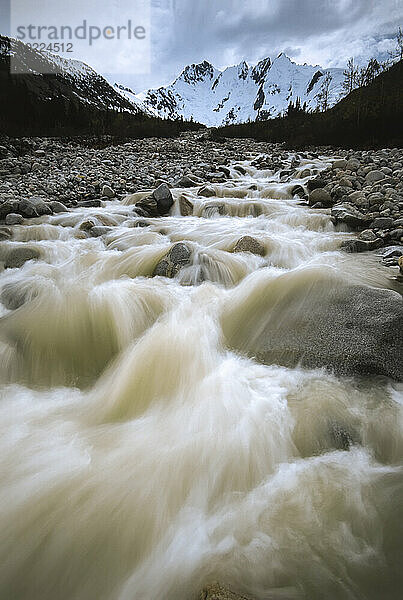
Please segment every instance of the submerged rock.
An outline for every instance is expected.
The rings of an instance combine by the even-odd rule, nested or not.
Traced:
[[[174,244],[166,256],[158,263],[153,272],[153,276],[162,276],[172,278],[185,266],[189,265],[191,262],[192,250],[186,243],[180,242],[175,244]]]
[[[4,263],[5,268],[18,268],[22,266],[27,261],[39,258],[40,252],[35,248],[30,247],[25,245],[12,248],[8,251],[5,258]]]
[[[401,295],[393,291],[362,286],[350,286],[330,280],[316,280],[302,273],[297,276],[289,274],[279,278],[268,287],[258,293],[251,293],[250,297],[231,309],[223,320],[224,333],[231,348],[242,351],[266,364],[277,364],[293,368],[299,364],[307,368],[325,367],[340,374],[355,375],[383,375],[403,382],[403,300]]]

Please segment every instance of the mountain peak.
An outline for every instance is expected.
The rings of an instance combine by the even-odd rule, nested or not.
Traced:
[[[282,51],[273,61],[268,57],[261,60],[254,66],[249,66],[245,60],[221,70],[217,69],[207,61],[190,65],[183,70],[181,74],[171,85],[155,90],[150,90],[142,99],[146,106],[158,113],[160,117],[191,119],[209,126],[217,126],[233,123],[241,123],[249,120],[266,119],[282,115],[291,102],[295,102],[297,98],[306,103],[309,110],[316,110],[321,83],[319,76],[314,77],[317,68],[296,64]],[[337,69],[331,84],[329,106],[337,102],[342,94],[343,69]]]

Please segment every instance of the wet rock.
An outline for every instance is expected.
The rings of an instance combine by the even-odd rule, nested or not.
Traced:
[[[234,308],[223,324],[226,338],[230,347],[254,357],[266,364],[277,364],[293,368],[298,364],[310,368],[325,367],[340,374],[355,375],[383,375],[399,381],[403,381],[403,298],[398,292],[362,286],[349,286],[339,282],[309,279],[302,275],[288,274],[271,283],[270,294],[259,294],[248,301],[246,319],[244,304]]]
[[[2,241],[10,239],[12,235],[11,229],[8,227],[3,227],[5,226],[1,227],[0,228],[0,241]]]
[[[205,185],[200,188],[199,187],[198,194],[199,196],[208,197],[214,197],[216,194],[215,189],[210,186]]]
[[[23,245],[24,246],[19,246],[9,249],[6,255],[4,263],[5,268],[18,268],[24,265],[26,261],[37,259],[40,257],[40,252],[35,248]]]
[[[66,206],[62,203],[58,201],[52,201],[48,203],[54,213],[60,213],[65,212],[68,210]]]
[[[162,184],[156,188],[152,194],[152,198],[156,201],[158,214],[161,216],[164,216],[168,214],[174,202],[173,199],[172,194],[167,184]]]
[[[49,215],[53,212],[50,206],[40,198],[32,197],[28,199],[24,199],[19,202],[18,208],[18,212],[24,217],[29,218],[33,218],[45,215]]]
[[[368,223],[368,217],[362,213],[355,207],[348,203],[342,203],[333,206],[331,212],[332,221],[336,224],[340,223],[344,223],[353,228],[360,228],[365,227]]]
[[[172,278],[185,266],[191,264],[192,250],[186,243],[181,242],[174,244],[166,256],[158,263],[153,272],[153,276],[162,276]]]
[[[221,203],[215,203],[213,204],[206,204],[203,208],[202,215],[204,218],[208,218],[213,217],[216,215],[221,215],[221,216],[225,214],[225,205]]]
[[[26,288],[13,283],[7,283],[2,287],[0,295],[0,301],[6,309],[11,310],[15,310],[21,307],[26,301],[28,294]]]
[[[10,213],[6,216],[5,221],[6,225],[12,225],[21,224],[24,220],[22,215],[15,213]]]
[[[306,193],[304,189],[301,185],[296,185],[292,188],[291,192],[292,196],[297,196],[302,199],[304,199],[307,197]]]
[[[237,242],[234,248],[234,252],[248,252],[259,255],[264,256],[265,252],[266,252],[264,244],[255,238],[251,236],[242,236]]]
[[[103,197],[112,198],[115,196],[115,193],[113,189],[108,185],[103,185],[101,192],[101,196]]]
[[[93,219],[87,219],[81,222],[78,228],[79,230],[84,231],[88,231],[99,224],[99,223],[95,218]]]
[[[112,227],[105,226],[101,225],[103,226],[95,226],[88,230],[91,237],[100,237],[109,233],[112,231]]]
[[[5,220],[8,214],[14,213],[13,214],[17,213],[19,204],[17,201],[9,200],[7,200],[1,204],[0,205],[0,220]]]
[[[246,175],[247,173],[246,169],[243,166],[239,165],[235,165],[234,168],[239,173],[242,175]]]
[[[354,239],[343,241],[341,245],[341,249],[349,253],[355,253],[368,251],[380,248],[383,244],[382,240],[378,238],[371,240],[367,240],[355,238],[357,239]]]
[[[182,188],[189,188],[197,186],[197,181],[187,175],[185,175],[175,182],[175,187]]]
[[[330,207],[333,203],[331,196],[325,189],[321,188],[316,188],[309,193],[309,203],[312,205],[319,203],[323,206]]]
[[[91,200],[83,200],[78,202],[78,206],[86,208],[96,208],[101,206],[101,201],[98,199],[93,199]]]
[[[403,256],[400,256],[398,259],[398,265],[400,273],[403,275]]]
[[[180,214],[183,216],[189,216],[193,215],[193,211],[194,207],[193,203],[187,198],[185,196],[181,195],[179,199],[179,204]]]

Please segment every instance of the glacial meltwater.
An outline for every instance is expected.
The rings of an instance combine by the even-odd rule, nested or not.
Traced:
[[[328,209],[311,210],[292,194],[304,169],[321,170],[330,159],[305,159],[292,180],[243,162],[226,183],[213,185],[215,197],[199,197],[197,188],[171,190],[176,201],[168,217],[136,218],[132,207],[139,195],[103,203],[102,208],[82,208],[13,225],[12,240],[0,242],[0,259],[11,263],[0,273],[1,313],[0,323],[1,381],[0,424],[0,599],[5,600],[193,600],[207,583],[217,581],[256,600],[398,600],[403,592],[402,545],[403,523],[403,386],[392,378],[343,372],[261,359],[253,350],[262,318],[274,314],[288,336],[295,325],[295,298],[314,292],[319,280],[325,290],[347,284],[379,289],[394,287],[387,269],[373,254],[351,255],[340,252],[340,243],[352,235],[333,226]],[[180,258],[167,277],[161,272],[161,263],[176,243]],[[331,329],[338,330],[337,315],[328,314]],[[99,236],[91,237],[86,230],[96,225]],[[234,251],[240,239],[247,237],[239,251]],[[10,253],[18,247],[32,252]],[[181,204],[190,214],[181,216]]]

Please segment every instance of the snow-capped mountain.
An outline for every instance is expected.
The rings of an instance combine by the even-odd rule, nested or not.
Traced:
[[[342,98],[344,94],[342,87],[343,69],[336,68],[324,69],[318,66],[296,64],[283,53],[273,60],[266,58],[253,66],[249,66],[245,61],[220,71],[207,61],[187,66],[173,83],[167,86],[149,90],[136,96],[142,103],[161,117],[190,119],[211,126],[217,126],[259,119],[263,120],[281,115],[287,108],[290,102],[295,102],[299,98],[302,104],[306,103],[308,109],[316,109],[320,94],[325,84],[326,74],[330,73],[331,79],[328,89],[328,107],[332,106]]]
[[[27,92],[38,101],[48,101],[52,100],[78,104],[93,109],[122,111],[134,114],[144,113],[150,116],[150,111],[144,108],[139,100],[135,98],[130,98],[118,88],[115,87],[88,65],[78,60],[67,59],[47,51],[38,51],[18,40],[4,36],[0,36],[0,71],[7,74],[12,64],[12,72],[19,73],[15,78],[6,78],[3,83],[11,87],[24,84]]]

